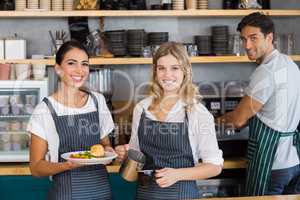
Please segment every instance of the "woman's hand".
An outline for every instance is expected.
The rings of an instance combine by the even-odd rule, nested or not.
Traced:
[[[71,170],[77,168],[84,166],[83,165],[69,161],[67,161],[63,163],[64,168],[67,170]]]
[[[127,156],[127,152],[129,149],[129,145],[127,144],[123,145],[120,145],[115,147],[115,152],[117,153],[118,157],[117,156],[117,161],[122,162]]]
[[[164,169],[156,170],[155,176],[156,178],[156,183],[161,187],[163,188],[168,187],[174,184],[178,181],[180,180],[179,175],[177,169],[171,168],[162,168]]]

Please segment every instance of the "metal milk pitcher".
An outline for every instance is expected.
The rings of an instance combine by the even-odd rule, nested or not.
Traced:
[[[127,158],[122,164],[120,168],[119,172],[123,178],[127,181],[132,182],[137,180],[138,176],[138,171],[142,169],[146,160],[144,155],[142,152],[131,149],[128,152],[128,156]]]

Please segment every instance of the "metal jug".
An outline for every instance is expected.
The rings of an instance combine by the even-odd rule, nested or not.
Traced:
[[[138,176],[138,171],[140,171],[142,169],[146,159],[145,158],[144,154],[142,152],[131,149],[128,152],[128,156],[127,158],[122,164],[119,171],[120,175],[127,181],[132,182],[137,180]]]

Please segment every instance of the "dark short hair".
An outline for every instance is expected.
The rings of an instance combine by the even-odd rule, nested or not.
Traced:
[[[244,17],[238,25],[237,30],[237,31],[241,32],[244,27],[247,26],[251,26],[255,27],[260,28],[261,31],[265,36],[270,33],[275,33],[275,29],[273,21],[267,16],[262,13],[258,12],[254,12]]]
[[[88,51],[86,49],[81,43],[75,40],[71,40],[69,41],[68,41],[63,44],[62,45],[59,49],[56,54],[56,58],[55,59],[56,63],[60,65],[62,62],[64,58],[65,54],[71,50],[76,48],[77,49],[84,51],[87,55],[89,57]]]

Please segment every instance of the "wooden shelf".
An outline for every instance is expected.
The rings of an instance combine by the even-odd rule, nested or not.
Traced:
[[[90,60],[90,64],[93,65],[118,65],[139,64],[152,64],[152,58],[148,58],[139,57],[135,58],[91,58]],[[199,56],[195,57],[190,57],[191,63],[242,63],[253,62],[249,60],[247,56]],[[23,59],[19,60],[0,60],[0,63],[11,63],[18,64],[22,63],[27,64],[39,64],[54,65],[55,63],[54,59],[43,59],[39,60],[35,59]],[[291,58],[295,61],[300,61],[300,55],[291,55]]]
[[[0,17],[5,18],[39,18],[43,17],[47,18],[64,17],[80,16],[93,17],[225,17],[244,16],[257,11],[265,13],[266,15],[287,17],[294,16],[300,16],[300,10],[236,10],[212,10],[206,9],[208,10],[99,10],[67,11],[0,11]]]
[[[11,64],[9,63],[14,64],[39,64],[54,65],[55,62],[54,59],[15,59],[11,60],[0,60],[0,64],[4,64],[6,63]]]
[[[250,14],[250,13],[259,11],[271,16],[300,16],[300,10],[212,10],[206,9],[208,10],[166,10],[162,11],[160,10],[132,11],[133,10],[127,11],[101,11],[101,14],[105,17],[225,17],[244,16]]]

